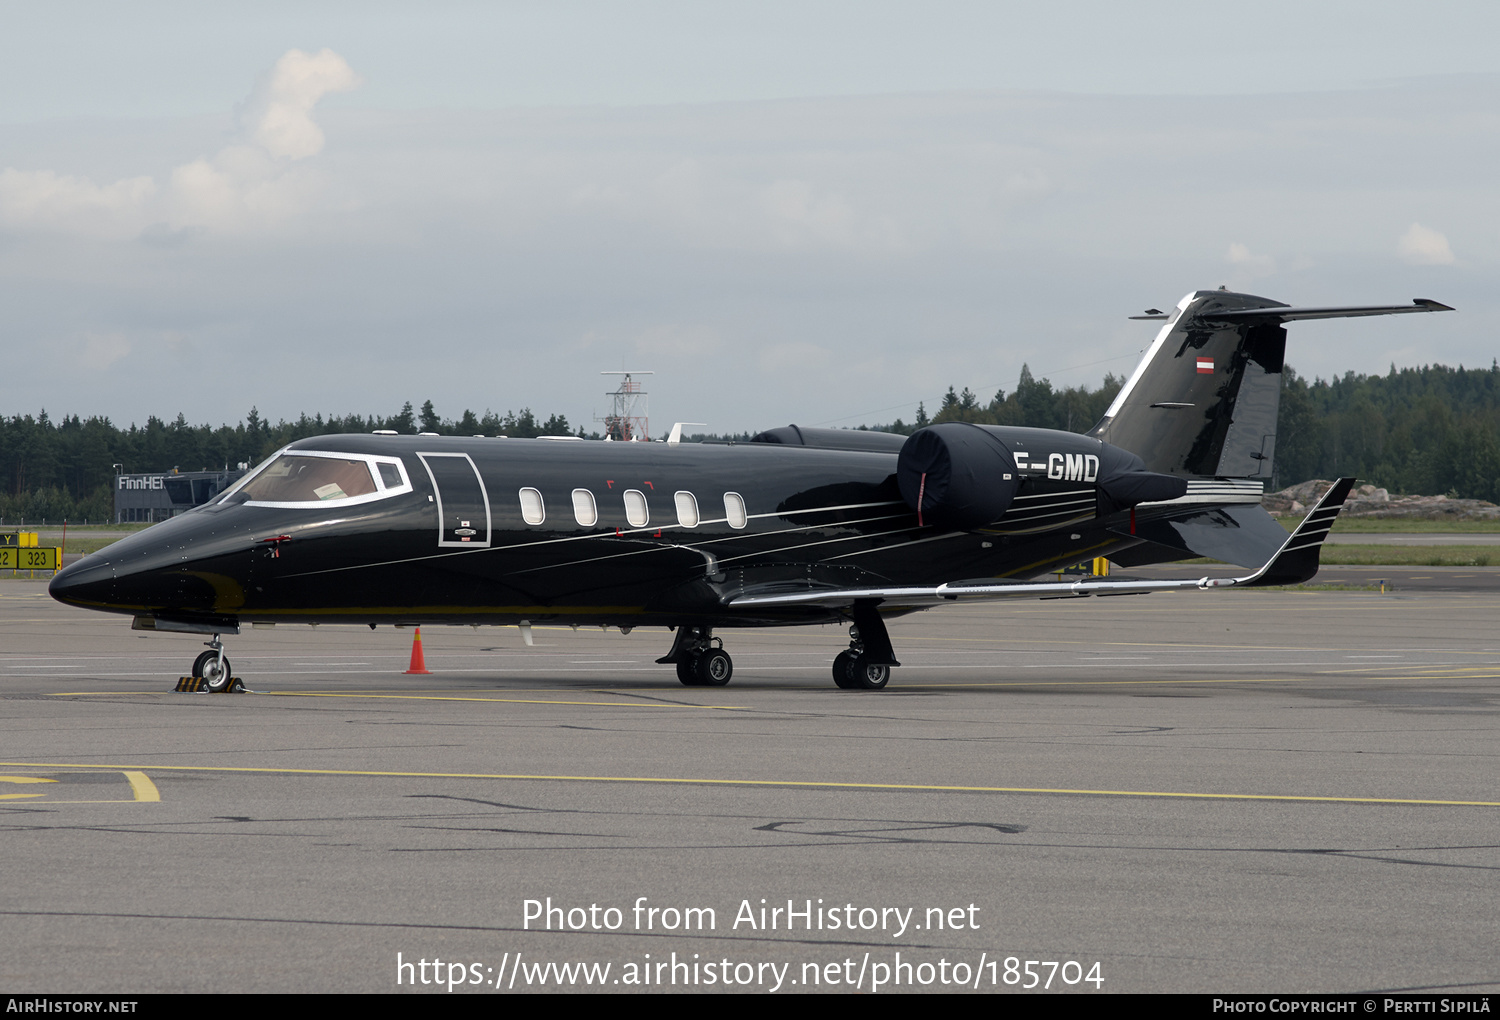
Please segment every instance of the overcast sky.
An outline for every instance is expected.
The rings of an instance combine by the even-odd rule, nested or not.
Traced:
[[[107,414],[119,425],[183,412],[196,424],[311,413],[386,413],[431,398],[441,415],[530,407],[588,425],[607,409],[605,369],[651,369],[653,432],[685,419],[725,432],[798,424],[881,423],[934,404],[948,386],[1011,390],[1023,362],[1062,386],[1128,372],[1153,328],[1125,317],[1221,284],[1297,304],[1443,300],[1458,314],[1293,324],[1288,360],[1307,376],[1435,362],[1488,366],[1500,350],[1500,57],[1500,5],[1475,3],[1060,4],[824,2],[691,3],[251,4],[0,4],[0,413]]]

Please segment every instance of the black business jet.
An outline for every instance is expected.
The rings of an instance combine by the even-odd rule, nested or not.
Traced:
[[[134,629],[212,634],[192,670],[214,690],[232,683],[220,635],[237,634],[242,623],[509,624],[557,623],[669,627],[676,636],[663,659],[687,686],[728,684],[733,664],[715,629],[850,621],[851,642],[832,665],[839,688],[882,689],[897,665],[884,618],[953,602],[1012,597],[1052,598],[1301,583],[1316,574],[1320,547],[1354,481],[1341,478],[1291,536],[1258,505],[1272,468],[1287,321],[1452,310],[1428,299],[1401,306],[1297,308],[1259,297],[1218,290],[1190,293],[1172,313],[1148,312],[1165,324],[1103,418],[1089,434],[943,422],[910,435],[787,426],[735,443],[629,442],[393,434],[323,436],[291,443],[211,502],[94,553],[56,574],[49,593],[68,604],[132,615]],[[1124,566],[1210,556],[1252,570],[1240,577],[1152,581],[1117,579],[1031,580],[1098,556]]]

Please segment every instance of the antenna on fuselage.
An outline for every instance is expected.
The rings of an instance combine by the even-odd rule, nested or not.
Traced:
[[[618,389],[605,394],[612,398],[612,411],[602,419],[594,419],[605,423],[605,440],[624,441],[650,441],[648,414],[648,394],[634,377],[654,374],[654,371],[601,371],[605,375],[618,375],[623,377]]]

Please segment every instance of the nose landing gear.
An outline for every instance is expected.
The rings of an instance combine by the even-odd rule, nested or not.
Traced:
[[[213,634],[213,640],[204,643],[209,649],[198,656],[193,664],[191,676],[204,679],[206,690],[217,693],[228,690],[233,682],[231,664],[224,654],[223,644],[219,634]]]

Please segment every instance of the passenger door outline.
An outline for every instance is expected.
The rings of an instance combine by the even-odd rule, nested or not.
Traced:
[[[488,548],[491,544],[492,518],[487,489],[479,472],[468,453],[417,452],[432,483],[438,516],[438,546],[444,548]],[[484,515],[483,534],[478,534],[477,514],[467,519],[461,515],[481,508],[470,505],[464,506],[464,495],[456,488],[466,484],[467,478],[460,467],[456,476],[440,470],[447,478],[449,500],[447,507],[454,512],[454,520],[449,522],[444,500],[444,491],[433,468],[433,461],[439,459],[451,462],[460,460],[466,463],[478,488],[478,499]],[[464,531],[474,532],[465,536]]]

